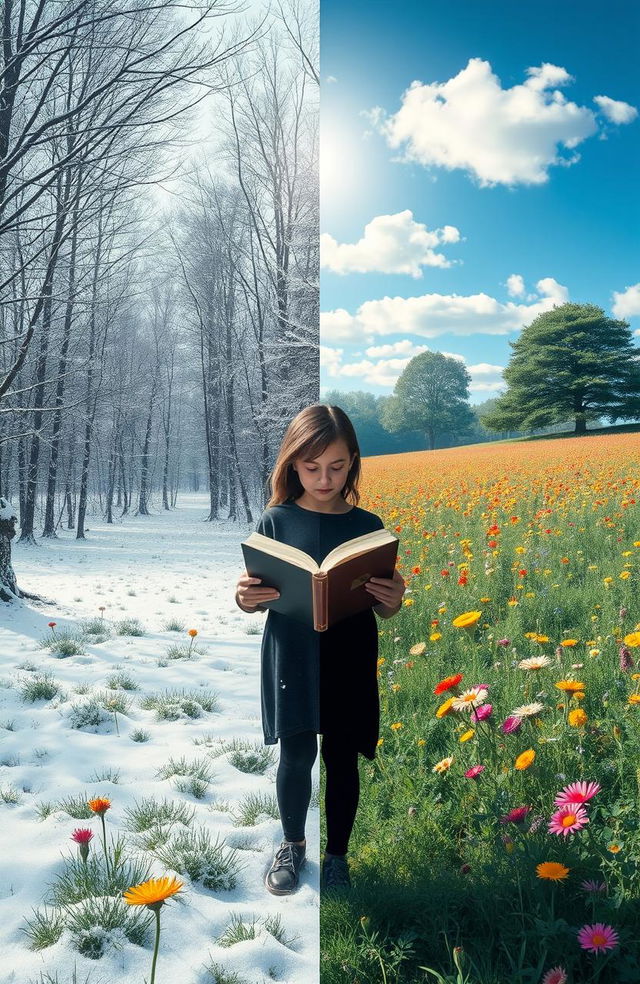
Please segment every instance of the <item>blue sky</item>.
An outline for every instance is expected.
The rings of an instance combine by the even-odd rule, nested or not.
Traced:
[[[609,315],[628,319],[640,345],[640,198],[636,181],[640,166],[640,78],[637,70],[640,35],[640,5],[623,0],[522,4],[504,1],[451,0],[446,4],[321,0],[321,214],[322,252],[321,297],[322,391],[362,389],[388,395],[407,360],[426,347],[463,358],[472,375],[472,403],[497,394],[510,352],[508,343],[536,314],[566,300],[599,304]]]

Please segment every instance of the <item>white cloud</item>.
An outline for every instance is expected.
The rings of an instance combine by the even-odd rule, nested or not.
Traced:
[[[640,282],[635,285],[628,287],[622,292],[613,292],[613,298],[612,311],[616,318],[623,319],[634,316],[640,315]]]
[[[328,75],[325,80],[327,84],[334,84],[338,81],[336,77],[332,75]]]
[[[598,105],[602,113],[609,122],[616,124],[626,124],[632,122],[638,115],[638,110],[633,106],[623,101],[618,101],[606,96],[601,95],[594,97],[593,101]]]
[[[328,342],[358,342],[364,334],[372,337],[407,334],[431,339],[447,333],[462,336],[481,334],[501,335],[519,330],[540,314],[569,300],[568,290],[552,278],[543,278],[536,284],[538,295],[531,303],[500,302],[487,294],[461,295],[426,294],[415,297],[388,297],[364,302],[352,316],[345,308],[321,313],[321,339]]]
[[[472,379],[470,386],[470,392],[494,393],[503,387],[504,383],[502,376],[504,367],[485,363],[479,363],[467,367]]]
[[[404,369],[414,356],[428,350],[428,346],[416,346],[408,339],[391,345],[368,349],[366,353],[372,357],[353,362],[344,362],[344,350],[321,345],[321,362],[330,377],[338,378],[358,379],[367,384],[393,388]],[[491,393],[500,389],[503,384],[502,377],[503,367],[485,363],[479,363],[467,367],[471,377],[470,392]],[[446,352],[442,354],[466,364],[465,357],[457,353]],[[392,353],[388,350],[407,353],[405,358],[386,357]]]
[[[507,279],[507,287],[509,295],[513,297],[518,297],[524,295],[525,290],[523,277],[518,274],[511,274]]]
[[[424,345],[418,345],[407,339],[401,341],[370,347],[365,350],[365,354],[371,358],[383,358],[398,355],[403,355],[411,357],[428,350],[428,346]]]
[[[505,89],[487,61],[474,57],[457,75],[443,83],[414,81],[404,93],[399,111],[389,117],[377,107],[369,116],[372,125],[383,133],[391,147],[402,151],[402,160],[451,169],[463,169],[475,177],[481,185],[544,184],[548,179],[550,166],[571,165],[580,158],[576,153],[568,153],[599,129],[596,116],[590,108],[567,100],[558,87],[569,84],[573,79],[564,68],[549,64],[528,68],[526,82]]]
[[[448,267],[452,264],[443,254],[435,249],[438,245],[459,242],[460,234],[457,228],[448,225],[430,232],[424,224],[414,221],[412,211],[408,209],[395,214],[375,216],[365,227],[363,237],[355,244],[339,243],[330,235],[325,233],[320,236],[321,266],[340,274],[373,272],[409,274],[415,278],[422,277],[422,266]]]

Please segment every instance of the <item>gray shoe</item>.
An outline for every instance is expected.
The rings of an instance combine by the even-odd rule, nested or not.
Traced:
[[[322,867],[322,887],[325,891],[336,890],[347,890],[351,888],[348,862],[344,856],[332,856],[325,857]]]
[[[298,845],[292,842],[282,841],[269,870],[265,878],[265,885],[269,892],[275,895],[286,895],[292,893],[298,887],[299,873],[304,865],[306,858],[306,849],[304,845]]]

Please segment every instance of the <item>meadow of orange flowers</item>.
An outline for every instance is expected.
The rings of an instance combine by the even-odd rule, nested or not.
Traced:
[[[492,444],[374,458],[364,461],[361,505],[377,513],[400,538],[399,566],[408,586],[402,611],[389,623],[380,623],[381,736],[376,761],[363,769],[361,805],[351,855],[355,889],[349,897],[323,900],[322,981],[414,981],[432,979],[459,984],[577,984],[640,981],[640,591],[640,433],[612,433],[582,437]]]

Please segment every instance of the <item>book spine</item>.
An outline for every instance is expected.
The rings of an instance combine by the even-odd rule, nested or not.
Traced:
[[[313,608],[314,628],[317,631],[326,631],[328,627],[328,613],[327,609],[328,595],[328,578],[326,572],[319,572],[312,575]]]

